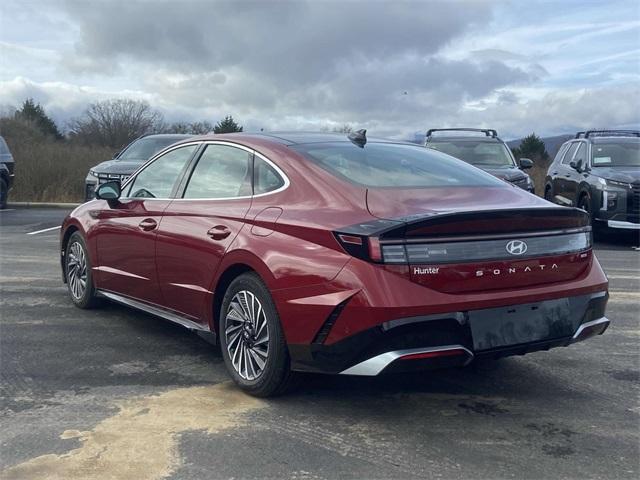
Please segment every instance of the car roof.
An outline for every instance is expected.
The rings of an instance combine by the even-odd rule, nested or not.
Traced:
[[[199,140],[227,140],[237,139],[241,141],[264,140],[271,141],[288,146],[300,144],[321,143],[350,142],[347,133],[303,132],[298,131],[284,131],[280,132],[270,132],[248,133],[244,132],[224,134],[208,134],[196,137]],[[418,146],[414,143],[368,136],[367,143],[388,143],[405,144]]]
[[[596,137],[590,137],[586,140],[590,140],[594,143],[640,143],[640,138],[636,137],[609,136],[598,136]]]

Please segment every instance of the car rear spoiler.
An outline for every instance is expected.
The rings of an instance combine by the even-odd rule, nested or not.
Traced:
[[[482,237],[494,235],[517,234],[531,232],[579,230],[591,230],[589,215],[580,208],[558,207],[517,208],[425,214],[389,219],[379,219],[338,229],[340,233],[370,237],[374,236],[384,240],[418,238],[416,237],[439,239],[452,237],[468,239],[475,236]]]

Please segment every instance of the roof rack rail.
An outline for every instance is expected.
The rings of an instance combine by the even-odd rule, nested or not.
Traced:
[[[498,135],[496,129],[486,129],[464,128],[443,128],[439,129],[429,129],[426,134],[426,137],[431,137],[433,132],[452,131],[457,131],[466,132],[464,131],[473,132],[480,132],[485,134],[485,136],[490,137],[496,138]]]
[[[640,131],[636,130],[590,130],[576,133],[575,139],[584,138],[588,138],[598,136],[633,136],[640,137]]]

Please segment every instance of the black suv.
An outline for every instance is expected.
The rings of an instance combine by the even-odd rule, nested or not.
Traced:
[[[0,209],[6,208],[8,193],[12,185],[14,177],[14,166],[15,164],[14,159],[4,139],[0,135]]]
[[[141,137],[135,140],[119,153],[115,155],[113,159],[101,163],[91,168],[85,180],[85,201],[93,200],[96,186],[111,180],[118,180],[122,183],[143,164],[156,153],[168,146],[179,141],[192,136],[184,134],[155,134]]]
[[[576,133],[575,138],[562,145],[548,171],[545,183],[545,198],[555,203],[568,206],[576,206],[590,213],[594,227],[603,226],[619,229],[629,229],[640,230],[640,131],[620,130],[601,130]]]
[[[528,158],[521,158],[519,166],[510,149],[498,136],[497,131],[493,129],[448,128],[446,129],[431,129],[426,132],[425,146],[443,152],[473,165],[499,178],[507,181],[532,193],[536,190],[532,179],[521,169],[530,169],[534,163]]]

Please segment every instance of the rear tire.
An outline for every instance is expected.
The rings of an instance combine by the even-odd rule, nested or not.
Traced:
[[[4,179],[0,178],[0,209],[5,209],[7,205],[8,191],[8,187],[7,183]]]
[[[86,245],[83,237],[79,232],[75,232],[70,236],[65,249],[65,276],[70,296],[75,306],[82,309],[90,309],[95,307],[100,304],[100,299],[96,295],[96,290],[93,281],[91,263]]]
[[[225,293],[219,317],[219,335],[222,354],[226,367],[235,383],[246,392],[257,397],[267,397],[282,394],[292,386],[295,375],[290,368],[290,358],[278,314],[268,289],[255,273],[245,273],[233,280]]]

